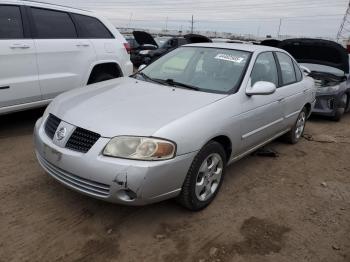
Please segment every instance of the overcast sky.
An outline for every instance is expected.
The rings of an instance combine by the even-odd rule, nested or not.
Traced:
[[[348,0],[226,0],[122,0],[49,0],[50,2],[95,10],[108,18],[118,27],[133,27],[159,29],[165,29],[167,23],[168,29],[182,30],[188,30],[190,26],[191,15],[194,14],[195,30],[207,31],[205,30],[229,32],[240,34],[251,34],[263,36],[268,34],[277,35],[280,19],[282,18],[281,35],[335,37],[339,28],[349,2]]]

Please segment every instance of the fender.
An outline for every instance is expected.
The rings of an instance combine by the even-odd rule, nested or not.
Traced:
[[[120,66],[120,62],[117,60],[97,60],[99,61],[94,61],[89,67],[87,71],[84,75],[83,79],[82,86],[86,86],[90,77],[91,74],[94,67],[98,65],[108,63],[112,63],[116,64],[119,68],[122,74],[123,77],[125,73]]]

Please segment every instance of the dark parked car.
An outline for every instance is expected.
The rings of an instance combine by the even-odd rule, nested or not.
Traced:
[[[133,52],[131,56],[131,60],[136,68],[140,66],[140,65],[144,64],[148,65],[155,60],[169,52],[179,47],[187,44],[196,43],[203,43],[212,42],[212,40],[204,36],[195,34],[188,34],[184,36],[174,37],[167,37],[153,38],[153,36],[146,32],[142,31],[134,31],[133,33],[135,41],[139,44],[139,48]]]
[[[342,46],[335,42],[327,40],[301,38],[303,39],[290,39],[282,41],[279,43],[278,47],[287,51],[297,60],[300,65],[310,70],[308,75],[314,78],[317,89],[317,98],[316,105],[313,111],[314,114],[328,116],[334,120],[339,121],[345,112],[350,111],[350,105],[349,101],[350,95],[349,64],[349,56],[347,50]]]

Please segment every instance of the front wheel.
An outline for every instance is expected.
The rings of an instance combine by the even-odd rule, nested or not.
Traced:
[[[209,205],[217,195],[222,183],[226,165],[226,154],[220,143],[213,141],[207,144],[198,154],[193,161],[184,182],[181,193],[178,198],[179,202],[185,207],[193,211],[198,211],[203,209]]]
[[[306,124],[307,116],[307,110],[305,107],[300,113],[295,124],[291,130],[285,135],[286,141],[289,143],[294,144],[298,143],[302,136],[303,136]]]

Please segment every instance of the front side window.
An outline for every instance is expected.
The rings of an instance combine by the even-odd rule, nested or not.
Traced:
[[[82,15],[74,14],[74,18],[78,25],[79,31],[79,37],[81,38],[94,39],[108,39],[113,38],[113,36],[109,31],[98,19],[91,17]]]
[[[0,4],[0,39],[20,39],[24,37],[23,30],[20,8],[16,6],[1,6]]]
[[[162,80],[170,80],[195,87],[201,91],[220,93],[228,93],[233,91],[237,91],[241,83],[242,77],[245,71],[246,66],[249,62],[251,53],[245,51],[225,49],[216,48],[194,47],[181,47],[155,61],[141,72],[153,79]]]
[[[67,13],[63,12],[44,9],[35,8],[31,8],[34,22],[36,29],[37,34],[37,38],[42,39],[68,39],[77,38],[77,35],[75,27],[70,17]]]
[[[259,55],[256,61],[251,74],[251,86],[253,86],[256,82],[263,81],[274,83],[277,88],[278,84],[278,73],[276,63],[272,52],[266,52]]]
[[[278,52],[277,55],[279,62],[281,68],[282,80],[283,85],[287,85],[296,82],[296,76],[292,59],[287,55],[283,53]]]

